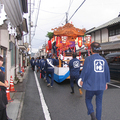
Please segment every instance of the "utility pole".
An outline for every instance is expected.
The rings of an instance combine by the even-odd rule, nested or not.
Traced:
[[[31,0],[30,0],[29,9],[29,46],[30,48],[29,47],[31,53]]]
[[[68,22],[68,13],[66,11],[66,25]]]
[[[46,38],[45,40],[45,56],[47,56],[47,55],[46,52],[47,54],[46,49]]]

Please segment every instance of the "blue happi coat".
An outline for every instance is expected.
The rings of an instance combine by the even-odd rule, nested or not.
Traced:
[[[40,68],[40,63],[41,59],[38,59],[38,65]]]
[[[35,65],[38,66],[39,66],[39,59],[36,59],[35,61]]]
[[[106,60],[101,56],[98,54],[94,54],[86,58],[84,64],[83,69],[81,73],[80,78],[82,78],[83,84],[83,89],[92,91],[101,90],[105,90],[106,88],[106,83],[110,82],[110,74],[108,64]]]
[[[31,59],[31,65],[34,66],[35,66],[35,60],[33,59]]]
[[[71,59],[73,60],[70,60],[69,64],[70,76],[79,76],[80,72],[80,63],[81,63],[79,59],[75,58]]]
[[[46,59],[45,66],[45,71],[53,71],[54,73],[54,69],[48,62],[49,61],[52,65],[56,65],[56,60],[52,58],[48,58],[48,61]]]
[[[45,70],[45,61],[46,60],[42,59],[40,61],[40,70]]]

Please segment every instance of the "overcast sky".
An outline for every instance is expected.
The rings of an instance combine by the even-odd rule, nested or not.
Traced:
[[[54,32],[50,30],[56,27],[63,26],[65,23],[66,16],[66,12],[68,12],[68,21],[70,18],[76,10],[81,4],[84,0],[41,0],[41,1],[39,13],[35,35],[36,36],[32,37],[32,43],[31,41],[32,47],[32,52],[37,52],[37,51],[45,42],[45,40],[47,44],[48,39],[46,36],[47,32]],[[98,27],[98,26],[103,24],[115,18],[119,15],[120,9],[120,0],[86,0],[83,5],[79,9],[69,22],[73,24],[76,28],[81,28],[79,29],[86,28],[86,30],[88,30],[94,27]],[[37,13],[39,2],[40,0],[31,0],[34,5],[34,7],[32,3],[32,17],[33,25],[35,25],[37,17]],[[34,29],[35,31],[34,26],[31,30],[33,35]],[[28,1],[28,7],[29,5],[29,0]],[[70,5],[71,3],[71,7]],[[28,16],[27,14],[26,16]],[[29,37],[28,38],[29,40]]]

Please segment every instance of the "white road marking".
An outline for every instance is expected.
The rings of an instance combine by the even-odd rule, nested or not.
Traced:
[[[120,86],[119,86],[109,83],[106,84],[119,88],[120,88]]]
[[[48,112],[48,108],[45,101],[41,88],[39,83],[38,80],[35,70],[34,72],[35,78],[38,90],[40,98],[40,99],[42,106],[44,115],[46,120],[51,120],[49,110]]]

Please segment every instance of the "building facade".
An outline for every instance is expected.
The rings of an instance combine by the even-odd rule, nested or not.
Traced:
[[[24,34],[27,34],[28,32],[26,19],[24,17],[23,19],[23,14],[28,12],[27,7],[27,0],[0,0],[0,55],[3,56],[4,60],[3,66],[4,66],[6,71],[5,74],[5,78],[10,84],[10,78],[12,75],[13,81],[17,74],[17,72],[22,68],[20,67],[24,65],[24,63],[23,61],[25,53],[27,49],[24,45]]]
[[[95,41],[96,42],[97,42],[101,44],[101,52],[100,54],[104,56],[109,53],[116,52],[120,52],[120,15],[117,15],[119,16],[111,20],[106,23],[95,28],[91,29],[86,32],[86,35],[91,35],[92,39],[91,42]]]

